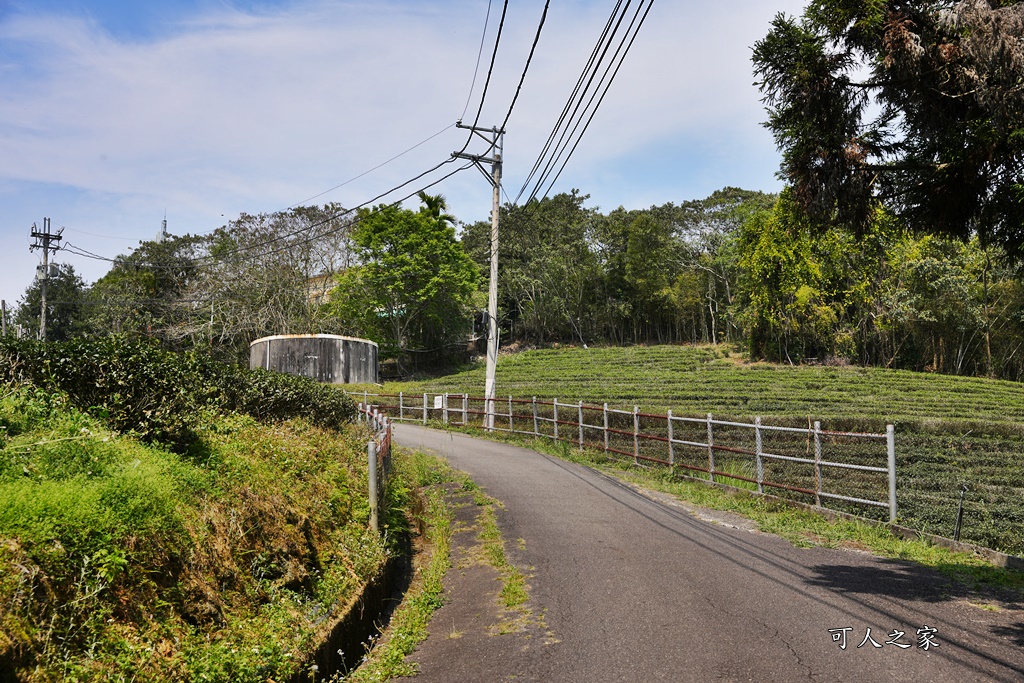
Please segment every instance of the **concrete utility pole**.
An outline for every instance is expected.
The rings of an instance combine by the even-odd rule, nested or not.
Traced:
[[[0,303],[0,321],[0,326],[2,326],[2,332],[0,332],[4,338],[7,336],[7,311],[6,300],[2,300]]]
[[[43,258],[41,292],[40,340],[46,341],[46,298],[49,275],[49,251],[57,252],[60,246],[51,246],[51,243],[59,243],[62,238],[63,227],[59,229],[55,234],[50,232],[50,218],[44,218],[44,226],[41,232],[33,223],[31,236],[37,241],[30,246],[30,252],[39,248],[43,249]]]
[[[489,143],[489,150],[493,156],[467,154],[460,152],[454,152],[452,157],[471,160],[493,186],[491,238],[490,243],[490,276],[488,302],[488,330],[485,390],[485,426],[489,431],[494,429],[494,420],[496,388],[496,363],[498,347],[497,296],[499,235],[499,217],[503,139],[504,131],[496,128],[486,128],[464,125],[459,120],[456,127],[469,130]],[[492,166],[490,174],[483,168],[482,163],[488,163]]]

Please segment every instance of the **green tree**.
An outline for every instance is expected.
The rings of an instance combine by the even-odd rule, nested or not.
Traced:
[[[597,265],[591,247],[591,233],[597,211],[583,206],[588,197],[574,190],[516,206],[506,205],[500,208],[499,273],[499,308],[502,327],[508,330],[507,337],[541,343],[554,340],[585,340],[595,333],[588,321]],[[490,222],[478,222],[465,227],[462,237],[466,250],[479,266],[486,268],[490,258]]]
[[[348,331],[366,336],[378,342],[384,355],[395,357],[408,350],[430,350],[464,340],[470,325],[468,305],[479,279],[478,270],[457,240],[443,198],[428,197],[419,211],[405,210],[393,205],[361,210],[351,236],[356,263],[337,276],[336,285],[331,294],[331,309]]]
[[[838,223],[861,232],[869,229],[879,202],[892,210],[911,229],[954,236],[965,240],[978,233],[984,243],[1001,244],[1012,258],[1024,257],[1024,93],[1020,76],[1024,71],[1024,3],[992,0],[911,2],[907,0],[812,0],[800,20],[778,15],[768,35],[753,47],[754,70],[770,115],[767,123],[783,153],[782,175],[793,188],[793,199],[819,229]]]
[[[86,329],[85,312],[86,307],[85,296],[86,287],[81,277],[75,273],[73,266],[66,264],[50,264],[55,272],[49,279],[47,285],[47,341],[65,341],[73,337],[81,335]],[[35,279],[18,303],[18,308],[14,318],[16,324],[20,325],[32,336],[38,335],[40,328],[41,305],[42,301],[41,280]]]
[[[682,269],[687,274],[677,285],[675,298],[681,314],[691,321],[691,332],[684,340],[692,342],[734,341],[740,338],[741,332],[732,310],[740,273],[738,265],[737,239],[741,226],[756,212],[771,209],[777,199],[775,195],[727,186],[704,199],[687,201],[677,207],[671,204],[651,209],[671,216],[677,237],[682,243]],[[680,288],[684,282],[693,289],[684,293]]]
[[[189,286],[203,276],[197,260],[203,251],[203,238],[191,236],[173,237],[167,239],[140,242],[139,247],[129,254],[118,256],[109,271],[92,285],[87,294],[89,309],[89,327],[93,334],[124,334],[130,336],[152,336],[168,340],[168,329],[181,321],[180,302]]]
[[[737,303],[740,319],[746,326],[751,357],[766,357],[791,361],[818,354],[818,335],[809,332],[816,332],[833,317],[822,307],[824,296],[821,264],[814,254],[813,239],[797,209],[790,193],[784,192],[772,210],[755,213],[743,227],[740,237],[740,268],[744,275],[741,281],[742,296]]]

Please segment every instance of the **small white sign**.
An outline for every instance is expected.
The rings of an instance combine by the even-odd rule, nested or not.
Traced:
[[[443,396],[439,395],[434,397],[434,404],[433,409],[443,409]]]

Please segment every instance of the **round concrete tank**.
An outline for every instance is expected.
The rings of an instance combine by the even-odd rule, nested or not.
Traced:
[[[250,369],[261,368],[288,374],[308,377],[321,382],[335,384],[364,383],[379,383],[378,354],[378,345],[370,340],[327,334],[308,334],[304,335],[276,335],[258,339],[250,343]]]

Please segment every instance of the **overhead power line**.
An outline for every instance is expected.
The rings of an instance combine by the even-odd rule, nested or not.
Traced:
[[[499,131],[503,133],[515,106],[517,101],[537,47],[541,33],[545,23],[550,3],[550,0],[546,0],[534,39],[518,84],[514,95],[502,124]]]
[[[536,198],[542,187],[547,184],[546,196],[564,169],[596,114],[649,13],[655,0],[644,0],[638,4],[627,26],[618,38],[632,1],[628,0],[623,7],[622,1],[617,3],[592,53],[537,159],[516,198],[516,204],[533,181],[534,185],[526,204]]]
[[[398,159],[434,139],[455,126],[450,124],[421,141],[381,163],[335,186],[301,201],[288,207],[290,209],[306,204],[306,203],[347,185],[369,174]]]
[[[430,168],[354,207],[337,212],[321,220],[296,230],[269,238],[261,242],[240,245],[234,249],[220,251],[216,257],[210,255],[193,260],[193,267],[227,257],[236,256],[262,249],[299,236],[306,232],[305,237],[296,241],[288,242],[288,246],[273,249],[263,253],[267,255],[279,252],[317,239],[321,239],[342,228],[333,228],[325,231],[315,232],[316,228],[329,224],[341,218],[354,213],[361,209],[390,195],[455,161],[455,154]],[[505,0],[503,6],[486,78],[474,122],[474,127],[479,119],[485,104],[500,44],[509,2]],[[434,186],[472,165],[470,164],[457,169],[397,200],[392,204],[398,204],[425,190]],[[115,262],[119,259],[101,256],[74,245],[68,245],[74,247],[68,251],[84,257],[111,262]],[[446,131],[451,126],[447,126],[443,130],[393,158],[385,164]],[[161,268],[164,264],[136,263],[137,267],[148,267]],[[461,149],[462,153],[467,149],[472,139],[471,131]],[[330,190],[310,198],[311,199],[321,196]],[[544,11],[546,16],[547,4]],[[535,38],[534,48],[537,46]],[[531,48],[531,57],[534,52]],[[513,98],[513,107],[516,102]],[[510,106],[509,116],[512,110]],[[347,222],[346,227],[351,224]]]
[[[487,13],[486,11],[485,20],[475,65],[470,89],[467,95],[466,102],[462,113],[460,119],[464,118],[469,107],[479,70],[481,60],[486,39],[487,31],[492,4],[492,0],[488,0]]]
[[[242,246],[231,252],[238,253],[254,250],[298,235],[352,213],[389,195],[454,161],[454,155],[401,184],[396,186],[353,208],[345,210],[299,230],[269,239],[262,243]],[[486,100],[493,72],[502,35],[508,7],[508,0],[505,0],[488,69],[488,74],[481,95],[475,121],[478,122]],[[435,185],[467,167],[463,167],[444,176],[439,180],[429,184],[394,202],[399,203]],[[301,244],[315,239],[319,239],[334,231],[328,231],[300,241],[296,244]],[[461,151],[466,151],[472,138],[472,133],[469,133]],[[280,249],[269,253],[277,253]]]
[[[622,0],[618,0],[601,33],[582,72],[579,77],[550,134],[516,198],[517,203],[528,185],[532,177],[536,174],[570,111],[577,100],[581,88],[587,80],[587,76],[592,73],[596,59],[601,52],[601,47],[605,42],[618,14],[622,4]]]
[[[615,64],[607,83],[593,107],[582,129],[576,137],[571,148],[565,156],[561,164],[542,196],[548,196],[561,174],[589,127],[608,92],[624,61],[626,54],[632,46],[653,4],[653,0],[651,0],[641,16],[639,12],[639,8],[630,26],[629,41],[622,50],[622,43],[614,56],[618,57],[621,50],[621,56]],[[573,131],[575,134],[578,122]]]
[[[347,180],[317,194],[300,201],[288,207],[289,209],[297,207],[347,185],[398,159],[432,140],[454,126],[450,124],[440,130],[383,162]],[[471,85],[467,94],[466,102],[460,119],[464,118],[469,106],[475,86],[486,38],[492,4],[492,0],[488,0],[488,5],[483,28]],[[486,94],[486,87],[481,100],[481,108]],[[500,30],[499,28],[498,40],[500,40]],[[498,47],[496,41],[495,52]]]

